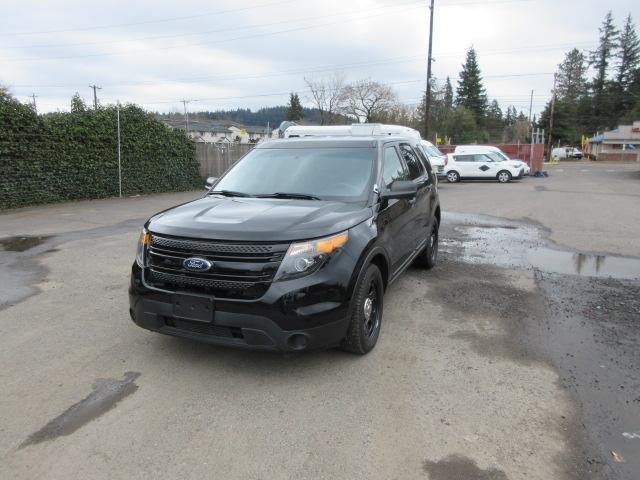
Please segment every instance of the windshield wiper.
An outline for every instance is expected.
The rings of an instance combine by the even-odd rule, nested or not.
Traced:
[[[321,198],[313,195],[302,193],[277,192],[271,194],[266,194],[256,195],[257,197],[262,198],[276,198],[291,199],[314,200],[321,200]]]
[[[247,193],[229,190],[216,190],[208,192],[208,194],[217,194],[225,196],[234,197],[249,197],[253,196]]]

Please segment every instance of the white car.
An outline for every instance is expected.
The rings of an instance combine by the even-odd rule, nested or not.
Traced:
[[[418,146],[427,157],[429,160],[437,176],[444,176],[444,169],[448,162],[447,155],[443,154],[437,147],[430,142],[425,140],[421,140]]]
[[[506,160],[501,156],[494,152],[490,153],[456,153],[448,155],[448,162],[444,170],[448,181],[453,183],[465,179],[483,179],[494,178],[501,183],[506,183],[515,178],[522,178],[524,174],[524,169],[519,161]]]
[[[530,175],[530,166],[525,162],[519,159],[512,159],[501,150],[497,147],[486,145],[460,145],[455,148],[455,154],[464,153],[476,153],[480,154],[487,153],[494,153],[498,155],[507,161],[513,162],[517,165],[522,167],[524,171],[524,175]]]

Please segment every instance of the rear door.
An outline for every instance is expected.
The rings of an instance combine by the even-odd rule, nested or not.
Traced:
[[[472,177],[476,176],[474,169],[474,154],[455,154],[454,159],[456,164],[455,169],[461,177]]]
[[[414,210],[412,201],[405,199],[392,199],[381,203],[377,221],[378,230],[390,258],[392,274],[407,260],[411,252],[411,247],[407,237],[411,227],[412,217]],[[383,150],[382,157],[382,181],[380,187],[381,192],[390,189],[394,181],[409,180],[407,169],[400,157],[398,150],[394,144],[386,144]]]

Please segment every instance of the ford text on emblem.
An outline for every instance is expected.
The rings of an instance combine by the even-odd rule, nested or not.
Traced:
[[[183,267],[187,270],[195,272],[205,272],[211,269],[213,263],[203,258],[192,257],[184,260],[183,263]]]

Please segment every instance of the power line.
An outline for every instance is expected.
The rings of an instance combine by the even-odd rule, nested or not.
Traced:
[[[49,44],[17,46],[13,47],[22,49],[33,48],[63,48],[79,46],[104,45],[114,45],[126,43],[137,42],[145,40],[154,40],[161,39],[203,35],[214,33],[261,28],[285,24],[290,24],[305,21],[336,17],[342,17],[346,14],[360,13],[362,9],[346,12],[341,12],[318,16],[308,16],[268,23],[242,26],[234,26],[197,32],[191,32],[176,34],[148,36],[144,37],[138,37],[130,39],[117,41],[102,41],[84,42],[61,44]],[[369,9],[369,11],[383,9],[400,5],[421,3],[422,0],[413,0],[408,2],[396,2],[385,4]]]
[[[79,32],[117,28],[129,26],[142,25],[157,23],[161,23],[180,20],[190,19],[214,15],[221,15],[262,8],[288,3],[291,3],[295,0],[284,0],[276,2],[262,4],[222,11],[199,12],[198,14],[176,17],[172,17],[161,19],[106,25],[65,29],[43,31],[27,32],[10,32],[0,34],[0,36],[26,36],[47,34],[56,33]]]
[[[337,21],[321,23],[302,27],[291,28],[282,30],[242,36],[218,40],[199,42],[188,44],[166,46],[116,52],[104,52],[91,54],[45,57],[16,57],[2,58],[0,60],[25,62],[30,61],[42,61],[78,58],[85,58],[109,56],[115,56],[136,54],[150,50],[166,50],[196,46],[209,45],[247,39],[256,38],[312,29],[321,27],[348,23],[354,20],[368,19],[390,14],[406,12],[407,8],[421,8],[423,7],[422,2],[407,2],[401,9],[353,18],[342,19]],[[471,2],[453,3],[447,4],[447,6],[480,4],[485,5],[488,3],[517,3],[531,0],[500,0],[493,2]],[[412,7],[408,6],[414,4],[416,4]]]
[[[6,61],[26,62],[31,61],[43,61],[66,59],[129,55],[156,50],[164,50],[181,49],[189,47],[227,43],[233,41],[264,37],[306,30],[328,26],[349,23],[353,21],[378,17],[395,13],[403,13],[408,8],[422,8],[422,3],[410,2],[416,4],[412,7],[405,6],[401,9],[391,11],[351,18],[343,18],[340,20],[301,27],[297,27],[274,31],[215,40],[178,45],[165,46],[115,52],[105,52],[89,54],[42,57],[13,57],[0,59]]]

